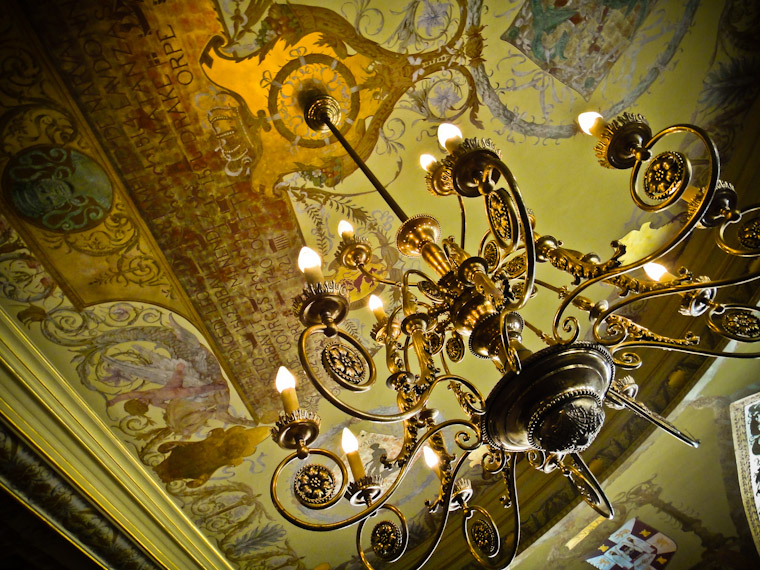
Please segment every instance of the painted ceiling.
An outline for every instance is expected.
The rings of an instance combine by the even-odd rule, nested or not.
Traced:
[[[600,169],[593,154],[593,140],[578,133],[576,113],[593,108],[610,117],[625,111],[644,113],[655,130],[683,121],[702,125],[715,139],[723,160],[730,162],[747,113],[758,95],[758,7],[751,1],[704,2],[651,0],[521,1],[348,0],[300,3],[265,0],[113,0],[33,0],[8,6],[0,18],[0,198],[0,306],[235,568],[354,568],[357,563],[351,530],[337,542],[295,529],[276,514],[267,494],[272,471],[284,454],[269,438],[282,405],[272,383],[280,364],[298,375],[300,404],[323,415],[323,446],[337,449],[339,428],[348,421],[324,403],[300,371],[297,343],[302,327],[291,306],[305,283],[294,261],[304,243],[322,253],[324,274],[349,288],[353,311],[343,327],[370,346],[371,314],[364,308],[370,292],[379,294],[391,308],[399,299],[379,281],[349,273],[335,262],[338,220],[347,218],[375,247],[369,272],[397,277],[408,264],[393,247],[397,220],[335,140],[305,125],[298,94],[315,87],[331,93],[342,107],[341,131],[408,213],[428,211],[440,219],[446,235],[459,232],[459,207],[445,199],[430,200],[416,156],[436,151],[435,128],[443,121],[458,122],[466,136],[490,136],[501,149],[538,221],[537,231],[550,232],[575,249],[611,255],[609,243],[648,222],[657,229],[671,220],[642,213],[630,203],[627,174]],[[643,389],[654,409],[666,412],[693,383],[704,364],[700,358],[659,356],[640,372],[665,380]],[[546,489],[532,477],[523,534],[534,541],[576,498],[562,481]],[[613,418],[614,433],[590,450],[589,464],[600,475],[613,468],[644,433],[644,426],[620,415]],[[357,423],[368,471],[379,471],[379,456],[398,447],[399,432]],[[410,492],[407,504],[419,537],[431,533],[431,519],[421,511],[422,494]],[[685,256],[679,261],[722,272],[739,271],[708,255]],[[552,309],[529,307],[526,317],[540,327],[550,327]],[[475,247],[486,226],[470,205],[470,246]],[[738,188],[742,205],[757,201],[758,188]],[[660,310],[649,313],[656,324],[671,325]],[[414,484],[432,484],[431,473],[423,472]]]

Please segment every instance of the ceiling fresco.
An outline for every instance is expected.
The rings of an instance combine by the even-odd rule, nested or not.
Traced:
[[[345,418],[329,411],[301,371],[297,346],[302,327],[291,306],[305,283],[294,262],[304,243],[322,253],[324,275],[349,288],[353,311],[343,328],[370,346],[371,314],[363,308],[370,293],[380,294],[388,306],[398,303],[397,293],[378,281],[345,272],[334,259],[339,219],[348,219],[375,247],[369,273],[397,276],[410,264],[393,248],[397,220],[334,139],[308,128],[301,114],[302,93],[319,88],[337,97],[343,114],[339,129],[408,212],[431,210],[451,234],[459,230],[459,207],[429,200],[416,156],[435,149],[434,130],[441,121],[458,121],[466,135],[493,137],[523,186],[541,231],[554,231],[575,248],[610,253],[609,242],[649,223],[658,228],[670,221],[635,212],[626,193],[627,177],[598,168],[590,140],[580,135],[574,116],[592,107],[611,117],[624,111],[643,112],[657,129],[675,122],[699,123],[714,136],[723,159],[730,159],[747,112],[758,96],[760,9],[751,1],[592,0],[587,2],[454,0],[281,2],[269,0],[69,0],[34,0],[9,4],[0,19],[0,309],[14,320],[235,568],[359,568],[351,531],[337,545],[288,525],[273,509],[267,491],[271,474],[282,455],[268,434],[283,405],[272,384],[279,365],[297,374],[300,405],[323,415],[323,438],[335,447]],[[703,364],[700,358],[671,356],[650,363],[667,381],[644,389],[650,406],[667,412],[692,384]],[[562,481],[544,496],[533,482],[523,528],[528,543],[538,537],[577,497]],[[590,465],[601,473],[615,466],[646,430],[640,421],[620,415],[610,438],[591,450]],[[362,424],[357,427],[368,472],[380,471],[379,456],[400,446],[397,432]],[[435,522],[422,508],[422,487],[434,478],[426,471],[417,477],[407,503],[417,540],[431,536]],[[621,199],[593,200],[596,188],[619,188]],[[742,204],[757,201],[758,189],[738,189]],[[493,481],[472,481],[476,489],[499,496]],[[687,258],[727,273],[720,260]],[[536,319],[545,326],[550,316],[536,308]],[[573,222],[593,218],[596,230]],[[668,317],[652,315],[663,326]]]

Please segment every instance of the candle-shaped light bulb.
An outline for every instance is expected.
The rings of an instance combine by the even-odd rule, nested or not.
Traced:
[[[354,229],[351,223],[345,220],[341,220],[338,225],[338,233],[343,240],[351,240],[354,236]]]
[[[358,481],[366,476],[365,470],[358,452],[359,444],[358,440],[352,432],[348,428],[344,428],[342,434],[342,447],[347,456],[351,472],[355,481]]]
[[[586,134],[600,138],[604,132],[607,126],[607,123],[604,119],[601,114],[593,111],[590,111],[579,114],[577,119],[580,127]]]
[[[374,294],[370,296],[368,305],[370,309],[373,313],[379,323],[383,323],[387,320],[387,316],[383,308],[383,302],[378,296]]]
[[[294,377],[286,367],[280,366],[277,373],[275,381],[275,385],[282,398],[283,406],[286,414],[292,413],[300,407],[297,399],[297,395],[295,391],[296,382]]]
[[[437,161],[433,155],[429,154],[422,154],[419,159],[421,167],[425,170],[429,172],[433,168]]]
[[[671,281],[676,279],[675,276],[668,272],[667,268],[660,264],[653,262],[651,262],[644,265],[643,268],[647,275],[652,279],[656,281]]]
[[[426,444],[423,448],[423,454],[425,462],[429,468],[433,470],[440,479],[441,473],[439,464],[440,460],[438,454],[429,447]]]
[[[437,133],[439,144],[451,153],[456,149],[463,140],[463,136],[461,131],[457,126],[450,123],[442,123],[438,128]]]
[[[424,446],[423,449],[424,460],[429,468],[434,469],[439,463],[439,458],[437,454],[428,446]]]
[[[302,247],[299,254],[298,261],[298,267],[304,274],[308,283],[313,285],[324,280],[321,269],[321,257],[313,249],[306,247]]]

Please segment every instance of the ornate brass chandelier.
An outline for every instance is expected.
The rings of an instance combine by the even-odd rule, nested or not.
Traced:
[[[515,463],[523,454],[531,466],[544,473],[558,471],[576,487],[583,499],[602,516],[613,517],[613,507],[579,454],[593,442],[605,420],[604,407],[627,408],[694,448],[699,443],[637,400],[638,385],[619,371],[637,369],[642,358],[630,350],[644,346],[708,356],[757,358],[760,354],[700,348],[694,334],[675,339],[655,333],[620,313],[630,303],[670,295],[680,296],[680,313],[704,320],[713,332],[729,340],[751,343],[760,340],[760,311],[752,305],[718,303],[718,290],[760,278],[760,272],[719,280],[696,277],[687,271],[646,279],[630,275],[672,251],[698,229],[717,231],[716,244],[731,257],[760,256],[760,205],[738,210],[734,187],[719,179],[719,158],[714,144],[703,130],[691,125],[675,125],[653,134],[643,116],[626,113],[609,123],[595,113],[578,117],[582,128],[599,139],[594,150],[603,166],[631,170],[630,194],[638,207],[649,212],[660,212],[679,202],[686,210],[682,226],[655,250],[633,261],[620,261],[626,247],[614,241],[610,260],[564,248],[555,237],[535,233],[535,219],[523,201],[515,179],[491,140],[466,138],[452,125],[441,125],[438,138],[449,153],[440,161],[425,156],[427,189],[436,196],[456,196],[461,207],[462,240],[443,239],[437,220],[425,214],[408,217],[342,136],[338,103],[327,94],[305,94],[304,116],[311,129],[333,133],[401,221],[395,245],[404,256],[422,258],[436,276],[409,268],[397,282],[367,272],[373,247],[343,223],[336,259],[342,266],[400,290],[401,304],[387,315],[377,297],[369,302],[377,321],[370,336],[385,350],[386,388],[374,387],[378,371],[368,349],[340,327],[349,310],[349,297],[339,283],[323,280],[320,257],[306,251],[299,262],[308,282],[293,307],[305,329],[299,343],[300,360],[306,375],[322,396],[343,413],[362,421],[403,424],[403,444],[395,457],[382,457],[384,467],[397,469],[389,486],[364,471],[355,437],[346,428],[342,439],[348,465],[332,450],[313,447],[319,433],[320,417],[298,406],[293,376],[282,367],[276,381],[285,408],[272,432],[275,442],[291,452],[276,468],[271,481],[272,502],[285,519],[302,528],[323,532],[357,524],[357,551],[366,568],[399,560],[407,551],[409,531],[405,515],[389,501],[421,455],[440,477],[438,497],[425,503],[430,511],[443,511],[435,537],[410,564],[421,568],[439,544],[450,512],[461,510],[464,539],[473,558],[485,568],[508,567],[519,543],[520,519],[515,481]],[[458,476],[470,453],[479,448],[483,472],[502,475],[506,490],[501,502],[512,511],[512,539],[505,541],[492,514],[474,503],[471,482]],[[559,304],[548,334],[525,322],[520,313],[540,286],[559,294]],[[493,362],[501,377],[485,396],[480,382],[451,373],[448,363],[461,361],[467,351]],[[463,198],[483,198],[489,228],[474,256],[464,250],[465,219]],[[394,390],[399,411],[385,414],[357,409],[340,398],[339,391],[364,392],[371,390]],[[678,133],[694,137],[703,148],[702,177],[695,176],[690,158],[680,150],[656,150]],[[443,383],[454,393],[462,416],[438,422],[438,411],[428,407],[430,396]],[[345,499],[356,509],[348,517],[329,523],[301,518],[303,512],[330,508]],[[573,289],[556,287],[535,277],[538,263],[545,263],[575,278]],[[285,467],[301,461],[291,481],[294,509],[281,500],[279,485]],[[615,301],[594,301],[582,294],[601,282],[617,292]],[[377,521],[370,534],[371,552],[361,546],[364,524],[382,510],[397,521]],[[525,327],[537,335],[547,347],[533,353],[521,343]],[[588,314],[591,324],[584,341],[578,319],[564,314],[571,305]],[[320,343],[319,358],[313,357],[315,339]]]

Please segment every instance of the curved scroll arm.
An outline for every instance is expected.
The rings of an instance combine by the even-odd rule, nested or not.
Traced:
[[[570,454],[572,461],[571,465],[561,461],[559,467],[565,477],[576,487],[584,501],[588,504],[599,514],[608,519],[614,518],[614,509],[599,483],[587,466],[579,454],[574,452]]]
[[[731,352],[717,351],[677,345],[670,345],[654,341],[632,341],[619,344],[611,349],[613,356],[617,353],[623,351],[633,348],[657,348],[701,356],[749,359],[760,358],[760,352]],[[641,364],[641,359],[637,354],[629,352],[623,352],[620,358],[613,358],[615,365],[621,368],[631,370],[638,368]]]
[[[529,214],[516,181],[513,175],[505,163],[498,159],[494,161],[495,167],[500,174],[504,177],[512,194],[512,197],[517,208],[521,227],[524,233],[523,237],[525,248],[525,257],[527,261],[527,268],[524,279],[524,289],[522,293],[522,297],[517,301],[515,305],[510,306],[511,310],[518,310],[524,307],[530,297],[534,286],[536,267],[536,246],[532,227]]]
[[[631,410],[636,414],[677,439],[690,446],[696,448],[699,446],[700,442],[692,437],[688,434],[683,432],[662,416],[648,408],[647,406],[633,398],[623,393],[611,389],[606,393],[606,397],[614,406],[623,406]]]
[[[742,219],[738,220],[730,220],[722,224],[719,231],[719,235],[716,239],[718,246],[729,254],[739,257],[755,257],[760,255],[760,251],[756,248],[745,247],[743,250],[729,245],[726,239],[726,230],[733,225],[739,222]],[[753,204],[740,211],[742,218],[746,217],[749,213],[760,210],[760,204]]]
[[[402,512],[396,507],[392,505],[386,504],[380,508],[391,511],[398,519],[401,525],[401,536],[396,551],[392,556],[384,557],[383,560],[387,563],[392,563],[397,561],[405,553],[408,546],[408,540],[409,536],[408,529],[408,525]],[[370,563],[361,547],[361,537],[364,526],[370,517],[364,519],[359,523],[356,534],[356,546],[361,560],[365,568],[372,568]]]
[[[306,530],[319,531],[330,531],[348,527],[370,516],[387,503],[399,485],[405,478],[406,474],[414,463],[416,456],[420,454],[423,446],[434,434],[453,426],[460,426],[478,434],[478,428],[470,422],[463,420],[448,420],[433,426],[419,439],[410,455],[411,460],[402,466],[390,486],[368,506],[357,513],[340,521],[315,523],[299,518],[287,510],[278,498],[276,483],[279,477],[273,477],[270,486],[270,494],[274,505],[280,515],[291,523]],[[275,474],[279,476],[283,468],[298,455],[294,452],[284,458],[275,470]],[[454,476],[461,467],[465,458],[469,456],[470,451],[465,451],[457,462],[453,471]],[[453,489],[449,488],[446,496],[449,500]],[[340,460],[337,465],[343,465]]]
[[[477,511],[486,518],[493,527],[496,543],[494,552],[484,556],[473,544],[465,526],[465,537],[471,554],[480,566],[489,570],[505,569],[509,567],[513,561],[519,546],[520,538],[520,517],[518,499],[516,488],[516,464],[517,454],[510,454],[508,465],[505,469],[504,477],[507,488],[507,493],[511,500],[510,505],[505,505],[513,510],[513,525],[514,539],[511,543],[508,551],[501,551],[505,543],[498,536],[498,530],[489,513],[479,506],[465,507],[464,518],[470,518],[473,513],[467,511]],[[463,525],[468,524],[465,519]]]
[[[698,281],[676,285],[663,289],[656,289],[623,299],[598,315],[593,326],[593,333],[596,340],[602,344],[608,345],[612,345],[620,341],[620,336],[613,339],[606,339],[602,337],[599,329],[608,316],[635,302],[646,300],[653,298],[679,293],[684,293],[704,289],[718,289],[730,286],[741,285],[755,280],[760,279],[760,270],[751,273],[731,278],[713,281]]]
[[[463,384],[472,392],[479,401],[480,407],[484,409],[484,398],[475,385],[466,379],[456,375],[446,375],[434,378],[415,404],[409,408],[394,414],[382,415],[360,410],[346,403],[333,394],[321,381],[307,357],[306,342],[311,335],[324,331],[327,327],[321,323],[307,328],[302,332],[299,342],[299,358],[306,374],[321,395],[337,408],[347,414],[359,419],[381,423],[393,423],[403,421],[411,418],[423,410],[430,396],[432,389],[441,382],[449,380]]]
[[[675,248],[696,228],[709,208],[715,194],[720,171],[720,166],[717,148],[704,130],[692,125],[674,125],[659,132],[646,143],[645,149],[650,150],[654,144],[667,135],[684,129],[698,136],[702,141],[709,154],[710,176],[702,201],[686,222],[672,238],[655,251],[638,260],[609,270],[584,282],[569,293],[560,304],[553,319],[552,332],[556,339],[564,343],[559,334],[559,327],[564,313],[576,297],[593,285],[616,275],[627,273],[661,257]]]

